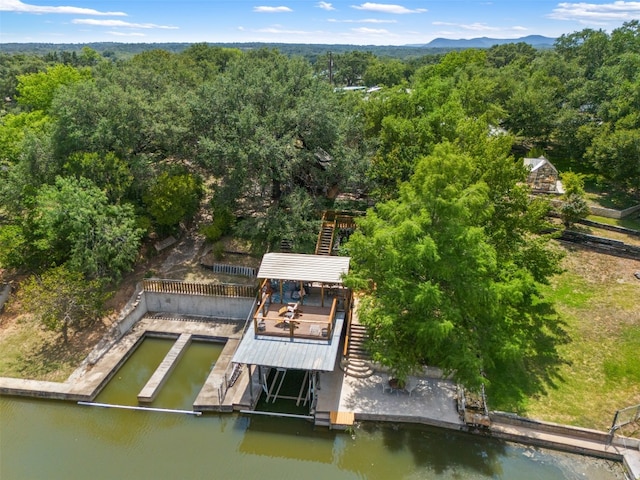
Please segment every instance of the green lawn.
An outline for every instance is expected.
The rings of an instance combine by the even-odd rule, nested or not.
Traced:
[[[590,215],[586,218],[589,220],[605,224],[618,226],[640,231],[640,218],[638,215],[640,212],[637,213],[622,219],[617,219],[605,217]]]
[[[557,277],[546,290],[546,295],[554,300],[571,340],[567,345],[561,346],[561,352],[566,364],[561,367],[560,373],[561,379],[544,394],[528,400],[522,413],[530,417],[548,421],[608,431],[616,410],[640,403],[640,296],[640,282],[633,275],[634,271],[640,270],[640,261],[632,261],[594,253],[576,250],[568,252],[565,262],[566,272]]]
[[[35,322],[27,315],[22,315],[17,318],[5,313],[0,318],[0,376],[63,382],[76,369],[87,355],[95,342],[104,332],[104,328],[96,326],[95,330],[87,330],[71,336],[68,344],[64,345],[58,333],[47,331]]]

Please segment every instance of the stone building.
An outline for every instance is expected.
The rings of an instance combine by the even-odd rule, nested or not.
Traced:
[[[557,170],[550,161],[543,156],[536,158],[524,158],[524,165],[529,168],[530,171],[527,178],[527,183],[530,185],[534,192],[549,193],[562,193],[559,180],[559,175]]]

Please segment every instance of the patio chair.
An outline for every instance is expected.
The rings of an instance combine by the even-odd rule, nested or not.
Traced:
[[[404,390],[406,391],[409,396],[411,396],[413,392],[417,389],[418,385],[418,384],[417,380],[413,379],[408,379],[405,386]]]
[[[382,387],[383,394],[384,392],[385,394],[388,390],[389,393],[393,393],[394,389],[391,387],[390,382],[390,376],[389,378],[388,376],[383,378]]]
[[[300,311],[299,306],[299,302],[295,302],[297,303],[288,303],[287,306],[287,314],[292,318]]]

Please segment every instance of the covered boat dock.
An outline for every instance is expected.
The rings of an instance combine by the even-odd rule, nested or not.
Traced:
[[[277,253],[268,253],[264,257],[257,276],[263,280],[261,301],[233,358],[232,363],[246,365],[251,377],[257,369],[260,391],[255,392],[250,381],[251,404],[255,405],[259,397],[264,393],[266,403],[273,403],[280,399],[295,400],[296,406],[308,406],[311,416],[315,410],[319,385],[319,372],[334,372],[339,352],[342,333],[348,320],[351,301],[350,291],[342,286],[342,276],[348,271],[350,258],[346,257]],[[304,372],[296,395],[284,394],[282,388],[288,373],[293,371]]]

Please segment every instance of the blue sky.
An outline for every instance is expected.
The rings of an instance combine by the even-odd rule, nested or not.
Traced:
[[[107,41],[134,43],[169,42],[254,42],[397,45],[426,43],[438,37],[459,39],[476,37],[513,38],[534,34],[554,37],[586,28],[612,30],[633,19],[640,19],[640,1],[597,1],[575,2],[507,0],[399,0],[366,2],[358,1],[256,0],[127,0],[0,0],[0,42],[31,42],[76,43]]]

